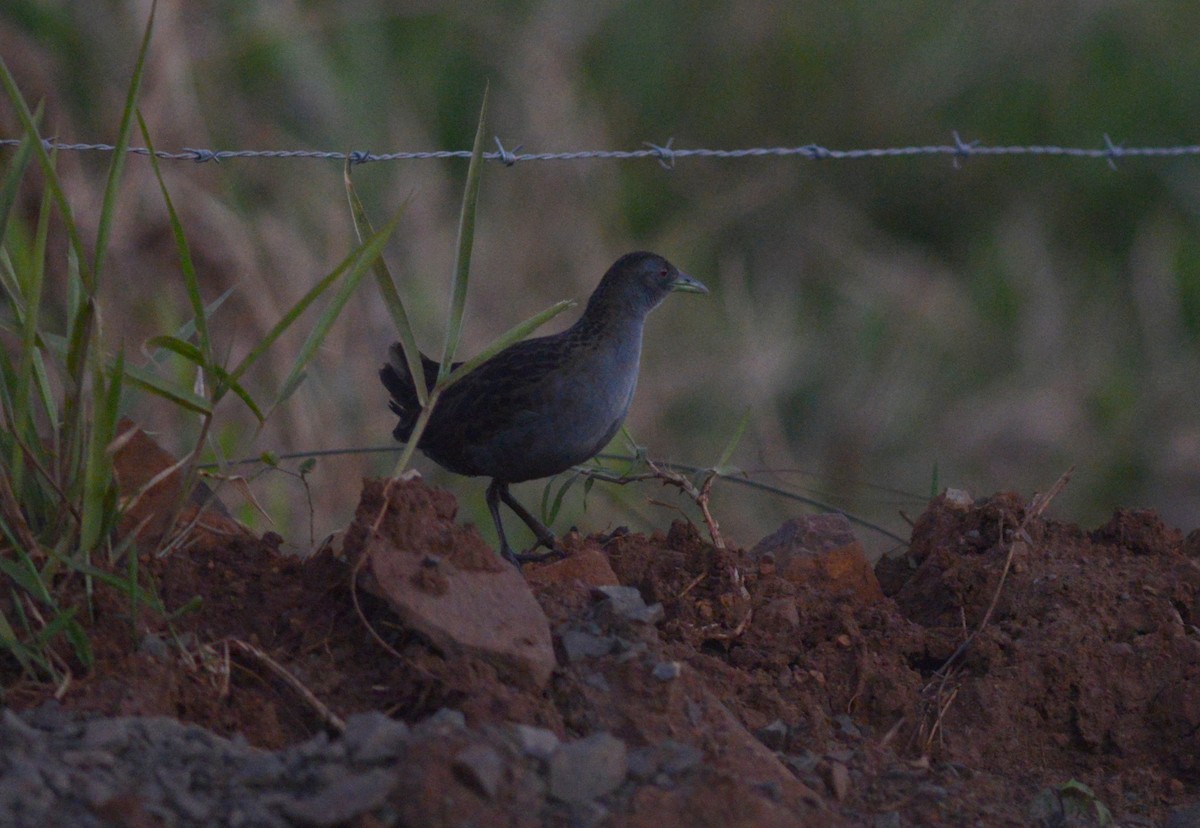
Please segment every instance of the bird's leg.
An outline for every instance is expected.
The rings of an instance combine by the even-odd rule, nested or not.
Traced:
[[[499,496],[526,524],[537,538],[539,544],[550,550],[555,548],[556,540],[554,534],[543,524],[538,520],[512,496],[506,483],[499,488]]]
[[[486,491],[485,499],[493,520],[500,542],[500,555],[515,566],[520,566],[520,560],[511,547],[506,537],[499,511],[499,504],[500,498],[505,498],[505,502],[509,502],[509,498],[506,485],[497,480],[493,480]]]
[[[563,554],[557,550],[553,532],[521,505],[509,490],[509,485],[499,480],[492,480],[492,485],[487,487],[487,507],[492,513],[492,521],[496,522],[496,532],[500,537],[500,553],[508,562],[518,565],[546,559],[551,554]],[[547,554],[518,554],[513,551],[504,535],[504,528],[500,522],[499,500],[503,500],[538,538],[538,546],[544,546],[551,552]]]

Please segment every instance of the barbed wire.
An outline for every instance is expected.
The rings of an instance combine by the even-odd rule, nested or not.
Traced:
[[[962,160],[982,156],[1041,156],[1103,159],[1115,170],[1117,160],[1142,157],[1179,157],[1200,155],[1200,145],[1126,147],[1113,142],[1105,133],[1102,147],[1072,147],[1052,145],[988,145],[978,141],[965,142],[954,132],[953,143],[864,149],[832,149],[816,144],[788,147],[766,147],[737,149],[673,148],[673,139],[661,145],[645,141],[645,149],[522,153],[523,144],[509,151],[496,137],[497,151],[483,153],[484,159],[509,166],[534,161],[620,160],[655,159],[666,169],[673,169],[677,160],[692,158],[730,159],[796,156],[816,161],[925,156],[950,156],[957,167]],[[238,159],[306,159],[348,161],[354,165],[376,162],[470,158],[469,150],[446,150],[384,153],[301,150],[215,150],[185,147],[179,151],[155,150],[154,154],[158,159],[202,163]],[[113,152],[117,147],[102,143],[68,143],[47,137],[41,141],[47,150],[83,152]],[[151,151],[144,147],[129,147],[126,152],[147,157]],[[21,139],[0,139],[0,147],[20,145]]]

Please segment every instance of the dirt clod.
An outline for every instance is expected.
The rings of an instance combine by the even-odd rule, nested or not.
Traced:
[[[804,553],[814,577],[796,578],[791,563],[706,544],[694,527],[679,521],[664,534],[569,539],[565,560],[530,567],[529,585],[504,567],[471,529],[454,525],[454,498],[415,482],[388,484],[369,482],[358,518],[341,545],[300,561],[255,538],[203,532],[166,558],[144,560],[170,610],[199,597],[199,609],[168,618],[143,613],[131,633],[126,602],[98,590],[91,627],[97,666],[75,680],[61,701],[70,712],[105,716],[166,715],[273,750],[293,745],[286,770],[251,756],[245,770],[295,785],[305,761],[350,762],[310,795],[287,794],[290,819],[370,824],[385,812],[407,823],[474,820],[479,824],[558,825],[587,820],[662,828],[677,825],[1027,824],[1041,814],[1109,813],[1118,824],[1179,821],[1200,803],[1200,574],[1193,541],[1146,511],[1121,510],[1094,532],[1045,518],[1013,492],[982,499],[936,497],[915,523],[910,549],[877,565],[879,593],[870,600],[824,576],[849,544],[820,544]],[[399,608],[396,590],[447,602],[465,576],[502,581],[517,578],[505,596],[530,595],[553,639],[554,653],[540,687],[473,647],[453,646]],[[24,714],[0,720],[14,747],[49,763],[53,750],[81,750],[85,739],[112,756],[141,732],[126,724],[70,729],[45,711],[54,689],[25,684],[10,691],[6,703]],[[297,684],[347,722],[343,735],[328,738],[318,711],[296,691]],[[386,546],[413,565],[395,576],[372,561]],[[135,799],[142,813],[159,813],[168,794],[150,786]],[[259,648],[295,680],[287,683],[233,641]],[[169,794],[219,813],[195,787]],[[367,571],[387,600],[351,585]],[[114,786],[96,806],[107,809],[130,793]]]

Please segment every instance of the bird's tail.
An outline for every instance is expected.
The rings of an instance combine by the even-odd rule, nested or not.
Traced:
[[[415,386],[400,344],[396,342],[389,347],[387,363],[380,369],[379,376],[392,398],[389,402],[389,407],[399,417],[399,421],[393,432],[394,439],[406,443],[410,437],[421,409]],[[422,353],[420,355],[426,388],[431,387],[437,379],[439,365]]]

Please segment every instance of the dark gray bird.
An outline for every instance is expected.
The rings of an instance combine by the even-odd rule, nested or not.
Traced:
[[[460,475],[492,477],[485,497],[500,540],[500,555],[516,565],[531,557],[515,555],[507,540],[498,508],[502,500],[530,527],[540,544],[554,550],[555,536],[509,493],[509,484],[556,475],[593,457],[613,438],[626,416],[637,384],[644,319],[671,291],[708,292],[706,287],[656,254],[635,251],[620,258],[607,270],[577,323],[561,333],[521,341],[496,354],[448,389],[437,401],[417,448],[441,466]],[[416,391],[399,343],[389,348],[388,362],[380,371],[380,378],[392,397],[390,407],[400,418],[392,435],[404,443],[410,438],[420,409]],[[421,354],[427,388],[436,380],[438,364]]]

